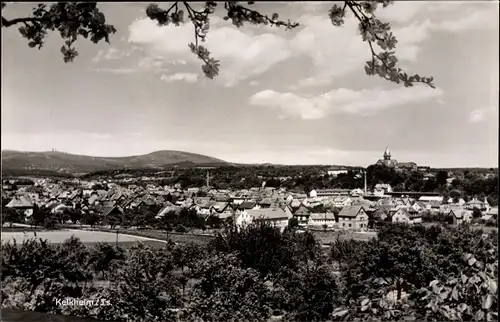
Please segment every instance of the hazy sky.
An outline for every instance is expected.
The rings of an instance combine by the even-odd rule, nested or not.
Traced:
[[[72,64],[65,64],[60,53],[62,39],[56,34],[51,34],[42,50],[30,49],[15,27],[2,28],[2,149],[45,151],[54,148],[59,151],[99,156],[125,156],[172,149],[200,153],[235,162],[267,162],[293,164],[337,164],[368,165],[380,158],[386,146],[390,147],[394,159],[433,166],[477,166],[496,167],[498,163],[498,42],[499,22],[497,1],[429,2],[410,2],[396,1],[394,5],[379,11],[378,17],[392,23],[394,34],[398,39],[397,54],[404,69],[409,72],[434,77],[437,88],[433,90],[423,85],[408,89],[365,74],[364,63],[371,58],[369,48],[357,33],[356,23],[350,15],[342,28],[334,27],[326,15],[331,3],[274,3],[256,4],[264,12],[280,12],[280,18],[291,18],[301,23],[301,27],[290,31],[264,26],[248,26],[238,29],[222,19],[213,19],[207,41],[208,47],[221,62],[221,74],[214,80],[204,79],[199,61],[189,52],[188,45],[193,39],[192,25],[159,27],[145,16],[145,3],[106,3],[98,5],[118,31],[112,38],[111,43],[95,45],[82,39],[76,43],[80,54]],[[2,12],[8,19],[28,14],[34,3],[13,3]]]

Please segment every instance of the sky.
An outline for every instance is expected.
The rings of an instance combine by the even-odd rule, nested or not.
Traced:
[[[359,35],[355,19],[348,13],[344,26],[335,28],[327,18],[331,2],[256,3],[256,8],[265,13],[279,12],[281,18],[299,22],[301,26],[289,31],[275,27],[248,25],[238,28],[223,19],[223,8],[219,8],[212,20],[206,44],[221,65],[221,71],[215,80],[206,79],[201,70],[201,62],[188,50],[194,33],[191,24],[161,27],[145,16],[145,3],[100,3],[99,7],[118,31],[111,39],[111,44],[94,44],[83,39],[76,42],[80,54],[73,63],[64,64],[60,50],[63,42],[57,34],[50,34],[42,50],[30,48],[15,27],[2,28],[1,137],[2,149],[30,151],[58,151],[96,156],[124,156],[144,154],[159,150],[179,150],[204,154],[231,162],[295,164],[338,164],[364,166],[375,163],[389,146],[395,160],[437,167],[498,167],[498,157],[499,19],[497,1],[396,1],[393,5],[377,11],[378,18],[391,24],[398,41],[396,54],[405,72],[434,77],[436,90],[424,85],[407,88],[364,73],[364,65],[371,57],[369,48]],[[8,19],[29,15],[34,3],[11,3],[1,13]]]

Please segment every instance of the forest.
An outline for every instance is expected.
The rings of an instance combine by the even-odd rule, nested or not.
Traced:
[[[498,244],[496,236],[466,226],[458,228],[391,225],[380,229],[378,237],[368,241],[337,240],[328,248],[321,248],[312,234],[289,229],[282,232],[261,222],[240,230],[228,227],[206,246],[169,244],[160,248],[151,248],[140,244],[130,249],[118,248],[112,244],[85,245],[73,237],[62,244],[50,244],[42,240],[25,241],[21,244],[10,243],[2,245],[2,307],[31,311],[46,312],[116,321],[268,321],[272,318],[279,318],[283,321],[324,321],[421,320],[492,321],[498,318],[497,305]],[[55,299],[105,299],[109,305],[59,306]]]

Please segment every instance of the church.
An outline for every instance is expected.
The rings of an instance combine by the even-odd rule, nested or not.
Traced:
[[[391,153],[388,147],[384,150],[383,159],[379,159],[376,164],[376,165],[387,166],[385,167],[393,168],[397,170],[406,170],[417,171],[418,167],[416,163],[414,162],[409,162],[399,163],[397,160],[391,159]]]

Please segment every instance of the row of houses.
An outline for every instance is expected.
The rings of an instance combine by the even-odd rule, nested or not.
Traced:
[[[232,191],[228,189],[215,189],[210,187],[182,189],[179,185],[168,187],[149,185],[144,188],[131,185],[124,187],[117,184],[101,183],[98,187],[87,184],[80,187],[65,188],[60,184],[49,183],[15,191],[7,207],[21,209],[29,216],[34,205],[46,207],[55,212],[62,212],[69,208],[89,212],[96,212],[102,215],[127,212],[132,213],[142,206],[155,206],[160,209],[155,217],[160,218],[169,212],[185,208],[194,210],[205,218],[215,216],[222,220],[231,218],[242,223],[248,222],[251,218],[281,218],[275,220],[282,226],[291,218],[295,217],[301,226],[321,226],[357,229],[366,229],[368,222],[364,218],[363,213],[376,220],[415,223],[421,222],[422,212],[448,213],[454,215],[458,222],[469,218],[473,209],[479,209],[486,215],[496,216],[486,200],[482,201],[476,199],[466,202],[462,199],[456,202],[443,203],[443,198],[439,196],[422,196],[417,200],[407,196],[395,197],[388,195],[370,200],[365,200],[360,189],[331,189],[313,190],[308,194],[292,193],[285,190],[266,187]],[[355,216],[346,214],[356,207],[361,207]],[[391,187],[379,185],[378,189],[388,191]],[[197,197],[202,192],[206,197]],[[101,189],[104,185],[108,189]]]

